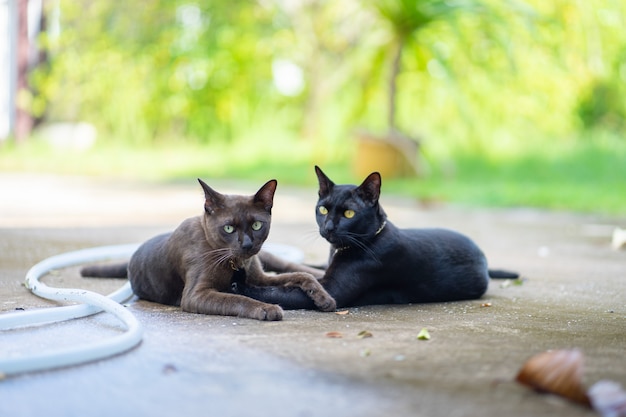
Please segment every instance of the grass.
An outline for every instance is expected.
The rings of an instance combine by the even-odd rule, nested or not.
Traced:
[[[429,161],[431,175],[416,179],[383,179],[383,193],[415,197],[427,201],[437,201],[476,206],[515,207],[536,207],[550,209],[618,215],[626,215],[626,140],[613,137],[600,140],[575,140],[564,142],[527,144],[521,148],[488,152],[458,151],[454,154],[439,155]],[[274,137],[270,140],[242,141],[232,144],[214,144],[210,146],[184,144],[145,148],[130,148],[119,145],[99,145],[87,151],[74,151],[54,149],[36,141],[22,146],[8,145],[0,146],[0,172],[27,172],[119,178],[155,182],[178,182],[200,177],[207,180],[233,179],[260,182],[275,178],[282,184],[316,187],[312,166],[318,163],[336,183],[362,181],[353,175],[350,162],[351,143],[340,145],[298,141],[289,138]]]
[[[392,181],[388,188],[393,192],[416,195],[426,199],[448,201],[471,205],[508,207],[515,206],[545,208],[549,209],[622,215],[626,214],[626,142],[609,141],[604,143],[579,142],[563,144],[546,144],[541,149],[530,147],[513,155],[491,155],[468,153],[455,156],[455,175],[445,175],[439,172],[422,182],[408,181]]]

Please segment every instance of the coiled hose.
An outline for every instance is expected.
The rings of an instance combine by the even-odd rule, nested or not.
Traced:
[[[38,296],[50,300],[75,302],[83,304],[11,313],[0,315],[0,330],[7,330],[21,327],[51,323],[89,316],[103,311],[112,314],[122,321],[126,329],[125,333],[94,343],[21,357],[9,358],[0,358],[0,374],[5,376],[28,372],[45,370],[79,364],[106,358],[130,350],[141,342],[143,331],[141,324],[121,303],[131,298],[133,293],[129,282],[116,291],[107,296],[81,289],[50,288],[39,279],[53,270],[91,262],[128,258],[136,251],[138,244],[97,247],[70,252],[48,258],[34,265],[27,273],[25,279],[25,286]]]

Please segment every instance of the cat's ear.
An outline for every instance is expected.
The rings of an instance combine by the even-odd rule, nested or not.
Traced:
[[[219,208],[223,207],[223,202],[224,196],[211,188],[204,182],[198,178],[198,180],[204,191],[205,197],[205,202],[204,206],[205,210],[208,214],[212,214]]]
[[[364,200],[369,202],[373,205],[377,203],[379,199],[381,187],[382,180],[380,175],[377,171],[370,174],[356,190],[356,191]]]
[[[332,190],[335,184],[328,178],[318,166],[315,166],[315,171],[318,178],[319,186],[319,191],[318,193],[320,198],[326,197]]]
[[[253,200],[255,204],[257,203],[262,204],[265,210],[270,213],[273,206],[273,200],[276,188],[277,188],[277,181],[273,179],[269,181],[259,189],[259,190],[255,195]]]

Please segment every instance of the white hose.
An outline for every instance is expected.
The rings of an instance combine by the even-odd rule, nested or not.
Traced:
[[[7,375],[50,369],[78,364],[105,358],[129,350],[141,342],[143,330],[137,319],[120,303],[134,296],[128,282],[118,290],[106,297],[100,294],[80,289],[52,288],[38,280],[52,270],[68,267],[85,263],[130,257],[137,248],[138,244],[104,246],[70,252],[48,258],[33,266],[26,274],[25,285],[36,295],[49,300],[78,302],[83,304],[61,307],[47,308],[0,315],[0,330],[7,330],[19,327],[57,322],[92,315],[102,311],[113,314],[124,323],[126,330],[123,334],[95,343],[50,352],[15,358],[0,358],[0,374]]]

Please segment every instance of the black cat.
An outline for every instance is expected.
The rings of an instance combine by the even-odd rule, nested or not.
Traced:
[[[340,307],[377,304],[396,304],[453,301],[479,298],[486,292],[490,278],[516,278],[518,274],[501,271],[488,270],[486,258],[476,244],[467,237],[456,232],[443,229],[400,229],[391,223],[379,203],[381,176],[376,172],[369,175],[360,186],[350,185],[335,185],[316,165],[315,169],[319,183],[319,198],[316,208],[316,217],[320,233],[331,245],[331,250],[328,268],[320,282]],[[279,304],[286,309],[315,308],[311,300],[299,289],[279,287],[258,287],[241,281],[233,283],[233,291],[267,302]]]

